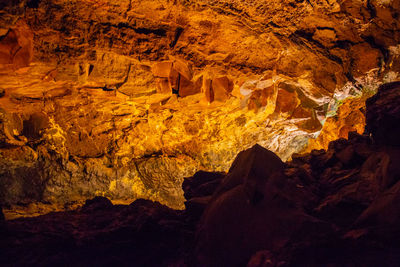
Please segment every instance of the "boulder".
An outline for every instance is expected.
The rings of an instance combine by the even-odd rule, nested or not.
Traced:
[[[184,192],[186,213],[194,220],[198,221],[203,212],[210,201],[213,194],[218,186],[225,175],[225,173],[217,172],[212,172],[198,171],[194,176],[184,179],[182,186]]]
[[[214,101],[222,101],[220,102],[226,101],[229,97],[233,89],[233,83],[228,77],[224,76],[212,79],[212,89],[214,96],[214,98],[213,96]]]
[[[303,212],[301,199],[304,199],[302,190],[286,180],[283,174],[284,164],[276,155],[256,144],[255,146],[238,154],[229,172],[215,192],[200,221],[197,233],[196,260],[199,266],[244,266],[257,251],[264,250],[279,251],[291,238],[297,231],[306,232],[311,236],[324,224]]]
[[[366,125],[365,129],[366,133],[371,134],[374,140],[378,144],[383,145],[400,146],[400,106],[397,104],[400,103],[400,82],[395,82],[386,84],[379,87],[377,94],[370,98],[366,102]]]
[[[173,63],[172,61],[161,61],[163,62],[158,62],[153,65],[152,69],[153,75],[157,77],[168,78],[170,75],[172,69]]]
[[[113,206],[112,202],[107,198],[105,197],[97,196],[92,199],[90,199],[86,200],[85,204],[83,205],[82,210],[87,211],[92,210],[96,210],[107,209]]]
[[[182,184],[182,188],[184,192],[184,197],[188,200],[195,197],[199,197],[208,196],[212,195],[220,183],[222,179],[225,175],[225,173],[219,172],[214,172],[198,171],[195,175],[191,177],[185,178]]]

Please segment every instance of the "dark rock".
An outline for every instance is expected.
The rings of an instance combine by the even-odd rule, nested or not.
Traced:
[[[378,197],[360,216],[357,220],[356,225],[358,226],[391,227],[396,226],[400,231],[400,181],[393,186]]]
[[[113,206],[112,202],[107,198],[99,196],[97,196],[92,199],[87,199],[82,209],[86,211],[91,210],[106,209]]]
[[[235,160],[229,172],[216,192],[202,217],[197,234],[198,241],[196,249],[196,260],[199,266],[244,266],[253,254],[260,250],[270,250],[277,251],[282,248],[296,231],[307,229],[309,236],[313,236],[313,231],[323,224],[318,220],[304,213],[299,206],[303,206],[300,199],[304,199],[302,190],[286,180],[283,174],[284,165],[276,155],[257,145],[240,153]]]
[[[42,113],[37,112],[30,115],[29,119],[24,121],[23,124],[23,132],[22,130],[23,135],[32,140],[33,139],[38,139],[41,135],[41,131],[49,127],[50,122],[49,121],[49,117]]]
[[[279,263],[278,262],[275,258],[275,256],[270,251],[266,250],[264,251],[259,251],[252,256],[250,260],[247,264],[247,267],[273,267],[278,266]]]
[[[222,179],[226,173],[198,171],[194,176],[184,179],[182,186],[184,192],[186,213],[188,217],[197,222],[206,207],[211,199],[212,195],[220,184]]]
[[[110,266],[115,264],[123,266],[170,266],[184,254],[183,249],[190,246],[186,242],[188,229],[179,217],[180,213],[158,203],[146,200],[138,200],[129,205],[116,205],[108,209],[83,209],[74,211],[53,213],[37,217],[20,219],[7,222],[7,231],[1,232],[0,247],[0,266],[56,266],[63,265],[94,266]],[[103,198],[95,198],[95,202],[91,199],[88,203],[101,203],[107,206],[111,204]]]
[[[370,133],[377,144],[386,145],[400,146],[400,107],[398,103],[400,103],[400,82],[395,82],[391,83],[385,84],[378,88],[378,93],[366,101],[366,106],[367,110],[366,115],[366,125],[365,130],[369,135]]]
[[[184,197],[188,200],[194,197],[200,197],[205,196],[212,195],[219,184],[221,180],[225,175],[225,173],[216,172],[212,172],[198,171],[194,176],[190,177],[184,179],[182,186],[184,193]]]
[[[0,88],[0,98],[4,96],[5,94],[5,89],[4,88]]]
[[[257,202],[257,200],[261,195],[259,190],[262,190],[262,186],[272,174],[283,172],[284,164],[279,157],[272,152],[256,144],[255,146],[239,153],[233,163],[228,173],[222,181],[220,186],[217,189],[214,195],[218,196],[227,191],[239,185],[243,185],[248,197],[248,201]]]
[[[0,221],[4,221],[5,219],[4,212],[3,214],[2,208],[0,205]]]

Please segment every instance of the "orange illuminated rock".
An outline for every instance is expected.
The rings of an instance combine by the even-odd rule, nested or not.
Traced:
[[[380,51],[376,48],[372,48],[368,43],[364,43],[353,46],[350,52],[351,52],[353,62],[352,67],[352,72],[355,77],[359,76],[363,74],[372,69],[379,67],[380,61],[382,59],[382,55]]]
[[[216,101],[222,101],[220,102],[226,101],[230,96],[231,91],[232,93],[233,87],[233,83],[228,77],[224,76],[223,77],[213,78],[212,81],[211,85],[213,94],[213,100]]]
[[[191,95],[199,93],[201,89],[198,82],[195,84],[192,80],[193,76],[192,71],[188,65],[188,64],[181,60],[177,59],[173,61],[168,61],[158,62],[154,64],[152,69],[153,75],[157,77],[157,84],[158,92],[163,93],[175,93],[181,97],[185,97]]]
[[[295,124],[302,129],[309,132],[315,132],[321,130],[322,126],[320,122],[317,117],[315,110],[314,110],[307,108],[303,108],[303,107],[299,105],[294,111],[292,114],[292,118],[303,119],[299,122]]]
[[[193,76],[192,71],[186,62],[182,61],[183,60],[175,59],[173,63],[173,69],[175,70],[186,79],[190,81],[190,79],[191,81]]]
[[[248,109],[251,110],[258,111],[259,107],[264,107],[271,104],[271,108],[276,105],[275,104],[275,88],[274,86],[270,86],[261,90],[254,90],[251,94],[248,100]]]
[[[172,92],[172,88],[170,82],[168,78],[158,78],[156,79],[157,87],[157,92],[162,93],[170,93]]]
[[[278,113],[285,113],[292,114],[300,102],[295,92],[290,92],[284,89],[279,88],[277,96],[275,112]]]
[[[200,78],[194,82],[186,80],[186,78],[185,77],[181,77],[179,91],[179,96],[183,97],[196,94],[201,92],[202,78]]]
[[[210,79],[204,79],[203,84],[203,91],[205,95],[207,101],[210,103],[214,101],[214,94],[212,86],[212,80]]]
[[[152,70],[154,76],[159,77],[168,78],[170,75],[172,69],[173,63],[172,61],[164,61],[162,62],[158,62],[153,65]]]
[[[330,141],[340,138],[347,138],[350,132],[356,132],[360,134],[364,132],[365,120],[365,115],[362,111],[365,105],[365,97],[360,97],[358,98],[351,98],[345,101],[339,108],[336,115],[331,117],[328,117],[325,122],[319,135],[316,139],[310,139],[306,151],[310,151],[313,149],[327,149]]]

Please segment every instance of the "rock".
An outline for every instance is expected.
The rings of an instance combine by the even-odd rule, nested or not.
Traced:
[[[172,61],[164,61],[160,62],[155,63],[152,68],[153,75],[157,77],[168,78],[170,75],[172,69],[173,63]]]
[[[275,111],[277,113],[287,113],[291,115],[299,104],[300,103],[295,92],[288,92],[287,90],[283,89],[279,89],[278,92]]]
[[[198,221],[198,220],[209,203],[211,199],[213,194],[219,185],[220,185],[221,181],[225,175],[224,173],[213,173],[209,172],[199,171],[193,177],[185,178],[182,184],[182,188],[184,192],[186,213],[190,216],[193,220]]]
[[[23,127],[22,134],[28,138],[29,139],[38,139],[41,135],[43,130],[44,130],[49,127],[50,121],[49,123],[49,118],[46,114],[37,112],[39,113],[34,113],[30,115],[29,119],[24,121],[23,123]]]
[[[355,224],[355,228],[360,227],[378,227],[382,228],[391,227],[398,227],[400,222],[400,182],[398,182],[387,190],[378,196],[364,212],[360,215]]]
[[[216,172],[216,173],[211,172],[199,171],[195,175],[191,177],[185,178],[182,184],[182,188],[184,192],[184,197],[188,200],[194,197],[198,197],[209,196],[213,194],[220,183],[225,174]]]
[[[173,61],[167,61],[161,62],[154,64],[152,70],[153,74],[157,77],[157,81],[158,91],[161,93],[175,93],[181,97],[184,97],[195,94],[200,93],[201,87],[201,81],[192,82],[193,74],[187,63],[181,60],[177,59]]]
[[[356,77],[362,75],[368,71],[372,69],[377,68],[380,63],[382,56],[381,52],[377,49],[372,47],[367,43],[362,43],[352,47],[350,52],[352,55],[352,74]]]
[[[214,194],[201,219],[197,234],[196,259],[199,265],[212,266],[244,266],[253,254],[260,250],[271,250],[278,251],[289,241],[291,236],[301,229],[307,228],[312,236],[313,227],[324,224],[303,213],[301,208],[295,208],[302,203],[293,200],[303,192],[286,181],[282,173],[284,166],[278,157],[268,150],[257,145],[247,150],[239,153],[226,177]]]
[[[20,20],[13,26],[9,29],[7,33],[0,41],[0,69],[3,69],[11,67],[16,69],[29,66],[30,63],[33,57],[33,49],[34,45],[33,40],[33,34],[28,25],[24,21]]]
[[[5,218],[1,205],[0,207],[0,221],[4,221],[5,219]]]
[[[110,204],[103,206],[103,200],[96,198],[102,204],[96,208],[89,208],[65,212],[51,213],[47,215],[19,220],[8,221],[6,230],[0,229],[2,236],[0,243],[2,248],[0,261],[1,265],[58,265],[66,262],[93,266],[119,264],[132,264],[136,266],[164,266],[174,263],[179,262],[181,249],[188,245],[185,241],[190,230],[179,217],[177,212],[155,202],[140,200],[136,201],[130,205],[119,205],[108,208]],[[21,236],[21,243],[16,242],[17,238],[21,232],[26,233]]]
[[[229,98],[230,94],[233,89],[233,84],[231,80],[229,80],[229,78],[225,76],[221,77],[219,77],[212,79],[212,83],[211,83],[213,95],[212,99],[215,101],[225,101]]]
[[[3,88],[0,88],[0,98],[4,96],[6,92],[7,91]]]
[[[272,267],[279,266],[277,261],[274,256],[270,251],[266,250],[267,251],[259,251],[253,255],[247,264],[247,267]]]
[[[372,135],[373,139],[377,144],[384,145],[400,146],[400,141],[398,137],[400,132],[400,107],[396,104],[400,102],[400,82],[395,82],[393,83],[385,84],[379,87],[377,94],[367,100],[366,105],[367,110],[366,115],[366,124],[365,131]]]
[[[358,1],[262,1],[256,4],[242,0],[235,1],[221,0],[199,5],[194,1],[185,1],[184,6],[161,0],[155,5],[150,1],[120,1],[116,4],[101,0],[95,6],[86,1],[42,1],[30,0],[2,2],[0,25],[0,60],[8,62],[0,67],[0,85],[8,91],[0,100],[5,117],[0,126],[0,167],[1,187],[0,203],[50,202],[62,206],[70,202],[77,203],[98,195],[131,201],[138,198],[157,200],[174,208],[184,209],[184,199],[181,187],[183,177],[193,175],[197,170],[226,171],[237,153],[259,142],[285,160],[303,149],[308,139],[318,134],[320,123],[325,121],[316,149],[327,148],[329,142],[339,137],[346,138],[349,131],[363,132],[365,105],[362,98],[342,99],[351,96],[349,92],[373,91],[375,85],[385,80],[396,80],[399,69],[397,45],[400,41],[397,19],[397,1],[373,1],[369,4]],[[306,179],[314,191],[325,192],[316,181],[325,170],[323,188],[329,181],[347,177],[335,172],[350,170],[359,158],[368,159],[369,145],[360,144],[337,156],[330,152],[319,161],[319,157],[301,167],[313,176],[294,175],[292,183]],[[331,99],[341,96],[337,103],[343,112],[328,115]],[[215,183],[199,188],[201,192],[211,192]],[[203,206],[207,199],[189,200],[194,205]],[[29,118],[33,114],[44,114],[37,118]],[[17,157],[17,148],[25,153]],[[28,64],[34,56],[34,64]]]
[[[95,197],[96,198],[86,200],[86,201],[83,207],[82,208],[85,212],[90,211],[98,210],[107,209],[113,206],[112,202],[107,198],[99,196]]]

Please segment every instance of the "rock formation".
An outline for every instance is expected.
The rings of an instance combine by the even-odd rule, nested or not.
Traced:
[[[400,259],[400,206],[400,146],[390,138],[400,133],[396,127],[385,133],[379,129],[388,129],[394,123],[398,125],[399,83],[381,85],[377,95],[367,101],[367,128],[370,134],[361,135],[351,131],[347,139],[339,139],[330,143],[328,150],[314,150],[309,154],[294,157],[292,161],[284,163],[273,153],[258,145],[241,152],[237,156],[228,173],[199,172],[183,181],[187,210],[178,211],[148,200],[137,200],[129,205],[114,205],[107,198],[99,197],[86,201],[85,205],[77,210],[52,213],[33,218],[21,218],[0,223],[0,265],[95,265],[166,266],[326,266],[398,266]]]
[[[326,148],[330,141],[356,130],[361,134],[365,121],[363,100],[371,95],[380,83],[397,80],[399,69],[399,1],[293,1],[196,1],[121,1],[7,0],[0,3],[0,85],[0,123],[0,203],[17,217],[25,206],[29,213],[74,207],[95,196],[105,196],[117,203],[126,203],[138,198],[154,199],[175,209],[184,209],[184,199],[181,187],[183,177],[192,176],[197,170],[225,172],[239,152],[258,144],[274,152],[285,162],[292,154],[317,148]],[[317,140],[308,142],[320,134]]]

